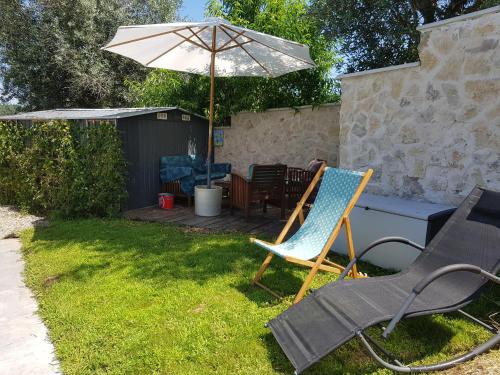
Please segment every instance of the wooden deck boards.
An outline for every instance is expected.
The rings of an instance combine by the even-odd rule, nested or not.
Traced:
[[[248,221],[244,218],[242,211],[235,210],[234,215],[231,214],[228,208],[224,208],[219,216],[213,217],[206,217],[196,216],[193,207],[189,207],[178,204],[171,210],[162,210],[155,206],[126,211],[123,216],[131,220],[153,222],[168,223],[198,229],[206,230],[212,232],[238,232],[256,235],[262,234],[271,237],[275,237],[280,233],[286,222],[285,220],[280,220],[280,209],[268,206],[268,212],[264,214],[259,210],[255,210],[251,215]]]

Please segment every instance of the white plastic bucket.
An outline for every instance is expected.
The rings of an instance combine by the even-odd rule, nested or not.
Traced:
[[[222,187],[212,185],[210,189],[205,185],[199,185],[195,187],[195,214],[199,216],[216,216],[221,213],[222,191]]]

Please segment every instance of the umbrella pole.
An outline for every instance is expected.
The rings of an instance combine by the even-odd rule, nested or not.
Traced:
[[[210,97],[209,120],[208,148],[207,163],[207,187],[211,189],[211,159],[212,151],[213,129],[214,105],[215,81],[215,66],[216,44],[216,26],[213,27],[212,38],[211,63],[210,66]]]

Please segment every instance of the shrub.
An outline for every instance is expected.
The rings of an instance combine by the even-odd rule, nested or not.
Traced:
[[[88,124],[65,121],[34,122],[30,125],[12,122],[0,124],[0,204],[12,204],[32,212],[43,213],[51,213],[67,217],[88,216],[113,216],[119,212],[126,196],[125,183],[125,163],[121,141],[115,124],[111,122],[92,122]]]

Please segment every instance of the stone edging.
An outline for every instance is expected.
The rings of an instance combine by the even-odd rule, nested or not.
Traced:
[[[390,66],[381,68],[368,70],[340,75],[335,77],[335,79],[341,79],[361,76],[369,74],[374,74],[389,71],[403,69],[416,67],[420,66],[420,61],[416,62]]]
[[[435,22],[422,25],[416,28],[419,31],[426,31],[430,29],[436,28],[447,25],[451,23],[463,21],[476,18],[486,14],[500,12],[500,5],[488,8],[467,14]]]
[[[243,111],[233,114],[233,116],[238,114],[253,113],[262,113],[280,111],[299,110],[313,108],[317,108],[335,106],[340,106],[340,102],[338,103],[326,103],[315,106],[311,105],[306,105],[294,107],[287,107],[273,108],[267,109],[263,111]]]
[[[476,18],[488,14],[493,13],[500,12],[500,5],[463,15],[427,24],[417,27],[417,30],[421,32],[425,32],[431,29],[438,28],[447,25],[451,23],[463,21]],[[362,71],[353,73],[343,74],[336,76],[335,79],[341,79],[379,73],[389,71],[408,68],[416,67],[420,65],[420,62],[413,62],[404,64],[391,66],[375,69]]]

